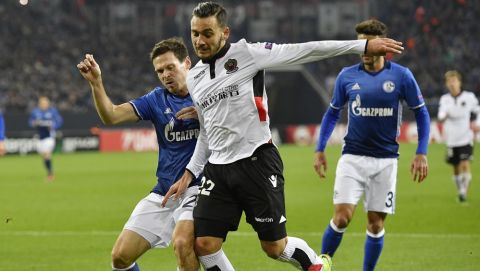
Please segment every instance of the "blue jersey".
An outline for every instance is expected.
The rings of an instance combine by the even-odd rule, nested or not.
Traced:
[[[383,69],[376,73],[369,73],[364,68],[362,63],[343,69],[336,81],[334,93],[330,106],[335,109],[340,109],[348,102],[348,126],[342,153],[369,156],[380,158],[389,158],[398,157],[398,145],[397,141],[400,131],[402,112],[402,100],[412,109],[420,108],[425,105],[420,89],[411,71],[407,68],[387,60]]]
[[[5,128],[4,119],[2,114],[0,111],[0,141],[3,141],[5,138]]]
[[[55,137],[55,131],[60,128],[63,123],[63,119],[55,108],[51,107],[44,111],[39,108],[35,108],[31,113],[29,120],[29,125],[34,128],[36,128],[40,139],[51,137]]]
[[[181,177],[194,151],[199,132],[199,122],[195,119],[179,120],[174,116],[180,109],[194,105],[190,96],[180,97],[172,94],[167,90],[163,88],[157,87],[149,93],[130,102],[133,106],[136,113],[141,120],[150,120],[155,127],[159,149],[158,163],[156,175],[158,179],[157,184],[152,191],[153,192],[163,195],[168,191],[171,185]],[[198,178],[189,185],[195,185],[199,184]]]

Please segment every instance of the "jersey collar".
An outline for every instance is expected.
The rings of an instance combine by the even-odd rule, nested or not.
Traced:
[[[363,71],[371,75],[376,75],[380,73],[386,69],[391,69],[391,62],[385,59],[383,68],[377,72],[372,73],[372,72],[367,71],[364,67],[363,63],[360,63],[359,66],[358,70]]]
[[[215,63],[216,60],[224,56],[228,51],[231,45],[229,42],[226,42],[224,46],[211,58],[207,60],[203,60],[201,61],[205,64],[210,64]]]

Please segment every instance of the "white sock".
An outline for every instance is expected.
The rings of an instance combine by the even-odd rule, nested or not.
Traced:
[[[233,271],[235,270],[223,251],[221,248],[220,250],[212,254],[203,256],[198,256],[199,260],[205,269],[208,270],[208,269],[216,266],[222,271]]]
[[[317,256],[314,250],[308,246],[308,245],[304,240],[294,237],[289,236],[287,239],[287,243],[285,249],[277,260],[287,262],[291,264],[300,270],[306,270],[312,264],[317,264]],[[302,264],[303,265],[305,269],[302,268]]]
[[[467,172],[460,174],[462,182],[462,189],[463,195],[466,195],[467,193],[468,188],[472,177],[471,173]]]
[[[465,195],[463,194],[462,193],[462,189],[463,191],[462,186],[463,188],[462,181],[462,176],[460,175],[455,175],[454,174],[453,179],[456,185],[458,193],[462,195]]]
[[[135,261],[134,263],[133,263],[128,267],[121,269],[123,268],[117,268],[113,266],[113,263],[112,266],[112,270],[115,271],[125,271],[130,269],[134,267],[136,263]]]

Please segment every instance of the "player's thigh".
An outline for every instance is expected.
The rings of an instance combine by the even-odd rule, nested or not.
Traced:
[[[335,205],[342,204],[347,204],[356,205],[364,193],[366,186],[366,176],[368,173],[369,161],[364,156],[350,155],[342,155],[337,164],[335,182],[334,186],[333,201]]]
[[[194,242],[194,225],[193,220],[181,220],[176,223],[175,229],[174,229],[172,238],[174,247],[177,251],[179,249],[183,251],[188,250],[192,251],[193,250]]]
[[[202,179],[202,184],[199,190],[197,203],[193,211],[195,236],[198,237],[210,236],[224,239],[229,231],[233,231],[237,229],[241,217],[242,211],[241,207],[228,182],[228,178],[236,173],[235,170],[227,165],[218,165],[207,163],[204,169],[204,175]]]
[[[137,233],[128,229],[124,229],[119,236],[116,241],[112,251],[112,258],[121,258],[126,261],[131,262],[135,261],[137,259],[144,253],[151,248],[150,244],[144,237]]]
[[[378,172],[370,177],[368,181],[367,189],[366,189],[364,206],[367,211],[372,211],[392,214],[395,212],[396,198],[396,187],[398,163],[398,160],[394,158],[387,158],[385,159],[378,159]]]
[[[276,241],[282,239],[286,236],[285,224],[286,220],[284,188],[283,163],[276,147],[272,144],[266,144],[255,151],[252,157],[243,160],[239,165],[240,172],[235,184],[236,190],[246,215],[247,222],[252,225],[261,240],[268,241]]]
[[[179,207],[179,200],[172,200],[168,201],[166,206],[162,208],[161,203],[164,197],[155,193],[151,193],[137,204],[130,217],[123,228],[125,229],[136,232],[150,243],[151,247],[162,248],[166,247],[170,244],[175,224],[174,215],[174,211]]]
[[[173,215],[175,223],[175,227],[174,229],[172,238],[175,248],[179,248],[180,245],[182,249],[186,249],[191,248],[193,251],[194,232],[193,213],[193,209],[196,203],[198,191],[198,186],[194,186],[187,189],[187,190],[180,200],[181,200],[179,207],[175,210]]]

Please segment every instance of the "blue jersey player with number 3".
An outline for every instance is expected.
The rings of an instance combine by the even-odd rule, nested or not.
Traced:
[[[112,270],[139,271],[141,267],[135,262],[141,255],[151,248],[166,248],[172,241],[177,259],[178,270],[185,271],[196,271],[200,267],[193,249],[193,217],[192,212],[195,204],[198,191],[198,179],[191,183],[185,194],[176,196],[164,207],[160,206],[164,196],[174,182],[180,178],[194,151],[199,131],[199,121],[186,85],[186,77],[191,64],[185,44],[179,38],[172,38],[161,41],[154,46],[150,55],[155,71],[164,87],[157,87],[145,95],[129,102],[118,105],[112,104],[103,86],[100,68],[92,55],[87,54],[85,59],[76,66],[84,78],[89,82],[97,111],[103,122],[107,124],[114,124],[144,120],[151,121],[155,127],[159,148],[159,155],[156,176],[158,181],[152,192],[138,203],[117,240],[112,251]]]
[[[332,257],[339,246],[345,231],[352,218],[358,201],[364,194],[364,204],[368,220],[366,235],[363,271],[373,271],[382,250],[385,231],[384,224],[387,214],[394,214],[395,206],[398,151],[399,146],[396,140],[399,134],[402,111],[402,101],[405,101],[409,108],[415,112],[418,132],[418,147],[411,165],[411,171],[414,181],[422,182],[426,177],[429,169],[426,156],[429,137],[429,115],[417,83],[409,69],[387,60],[382,56],[362,56],[362,63],[343,69],[337,78],[332,101],[322,121],[318,143],[314,160],[314,168],[320,177],[324,179],[327,166],[325,151],[326,144],[339,118],[341,109],[348,103],[348,126],[341,158],[338,162],[334,190],[334,214],[323,236],[321,253],[328,254]],[[370,40],[386,36],[387,28],[384,24],[376,20],[368,20],[356,25],[357,38]]]

